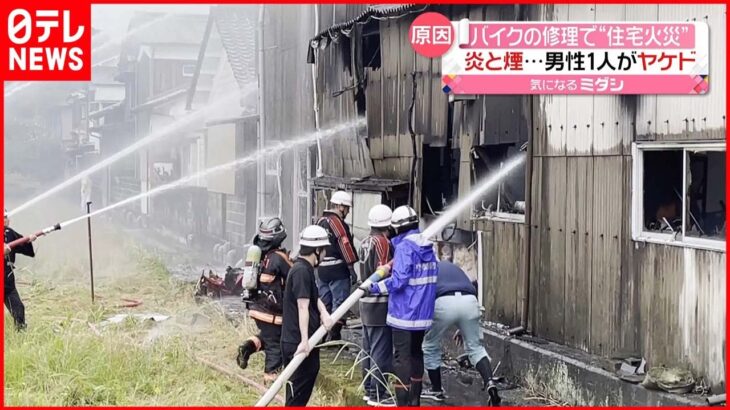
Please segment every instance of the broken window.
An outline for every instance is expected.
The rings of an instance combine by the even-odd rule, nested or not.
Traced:
[[[692,237],[725,240],[726,204],[725,202],[726,188],[725,180],[726,160],[725,151],[702,151],[686,150],[686,157],[687,167],[686,200],[687,218],[685,218],[685,236]]]
[[[380,37],[379,28],[380,22],[376,20],[372,20],[363,27],[362,34],[362,52],[363,66],[376,69],[381,67],[380,44]]]
[[[450,146],[440,147],[436,147],[425,144],[423,146],[423,165],[422,170],[423,176],[421,210],[425,213],[435,215],[441,212],[449,205],[455,202],[458,191],[458,150],[453,150]]]
[[[475,213],[479,216],[524,220],[526,187],[525,182],[525,162],[523,162],[515,170],[511,172],[498,184],[496,188],[489,191],[475,206]],[[472,153],[472,158],[474,166],[474,182],[482,180],[492,173],[497,172],[511,159],[517,155],[524,144],[512,143],[485,145],[474,147]]]
[[[724,246],[725,234],[725,147],[721,144],[709,144],[705,145],[691,144],[677,145],[641,144],[635,146],[634,155],[634,239],[639,240],[656,240],[712,247]]]

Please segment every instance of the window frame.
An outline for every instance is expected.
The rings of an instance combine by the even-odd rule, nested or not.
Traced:
[[[632,200],[631,229],[632,241],[637,242],[652,243],[690,248],[726,252],[726,240],[686,237],[686,228],[687,202],[685,197],[686,193],[688,157],[688,151],[715,151],[726,152],[726,142],[692,141],[684,141],[682,142],[632,142],[632,185],[631,190]],[[666,151],[668,150],[681,150],[683,160],[682,188],[683,192],[682,205],[682,230],[673,234],[647,231],[644,226],[643,190],[644,192],[644,151]]]
[[[196,69],[196,64],[192,63],[185,63],[181,65],[181,71],[182,77],[194,77]],[[191,73],[186,73],[186,67],[191,67],[192,69]]]

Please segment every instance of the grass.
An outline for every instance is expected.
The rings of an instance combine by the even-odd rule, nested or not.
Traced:
[[[126,245],[120,248],[128,259],[136,261],[136,267],[125,266],[124,273],[103,276],[96,285],[97,302],[92,306],[85,271],[71,264],[50,270],[49,266],[18,270],[19,290],[25,304],[29,326],[27,332],[15,333],[9,314],[5,313],[5,404],[11,406],[79,406],[84,405],[169,406],[252,406],[261,394],[239,380],[212,369],[197,361],[195,357],[202,357],[237,374],[262,383],[263,354],[254,355],[247,370],[240,370],[235,363],[236,348],[255,328],[247,320],[237,324],[228,320],[214,300],[197,305],[192,296],[193,285],[174,281],[158,261]],[[347,374],[353,363],[341,358],[332,364],[332,355],[323,354],[320,377],[310,405],[353,405],[360,373]],[[155,313],[171,316],[168,320],[157,323],[127,319],[119,324],[104,325],[103,320],[118,313]],[[119,308],[122,298],[141,299],[144,304],[135,308]]]

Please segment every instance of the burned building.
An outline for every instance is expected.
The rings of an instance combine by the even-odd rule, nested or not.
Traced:
[[[625,352],[647,358],[649,363],[688,367],[712,385],[724,384],[725,304],[725,107],[725,68],[722,60],[725,31],[725,6],[639,5],[588,5],[389,6],[321,5],[313,7],[319,32],[309,40],[309,61],[315,69],[315,124],[321,127],[365,116],[367,128],[320,145],[319,181],[334,181],[355,191],[354,181],[383,178],[401,181],[408,194],[392,205],[411,202],[425,219],[437,214],[466,194],[482,176],[497,169],[517,151],[528,150],[528,162],[456,221],[464,257],[474,264],[488,320],[512,326],[523,325],[539,337],[605,357]],[[441,89],[440,60],[416,56],[407,39],[408,28],[418,12],[436,10],[453,20],[494,21],[706,21],[710,28],[710,82],[712,91],[704,96],[563,96],[557,95],[448,97]]]

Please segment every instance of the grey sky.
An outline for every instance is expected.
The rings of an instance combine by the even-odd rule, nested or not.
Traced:
[[[178,5],[172,4],[168,5],[150,4],[130,4],[128,5],[92,5],[92,24],[93,28],[104,31],[112,37],[122,36],[127,30],[127,26],[132,15],[136,11],[150,11],[185,14],[207,14],[211,5],[197,5],[185,4]]]

